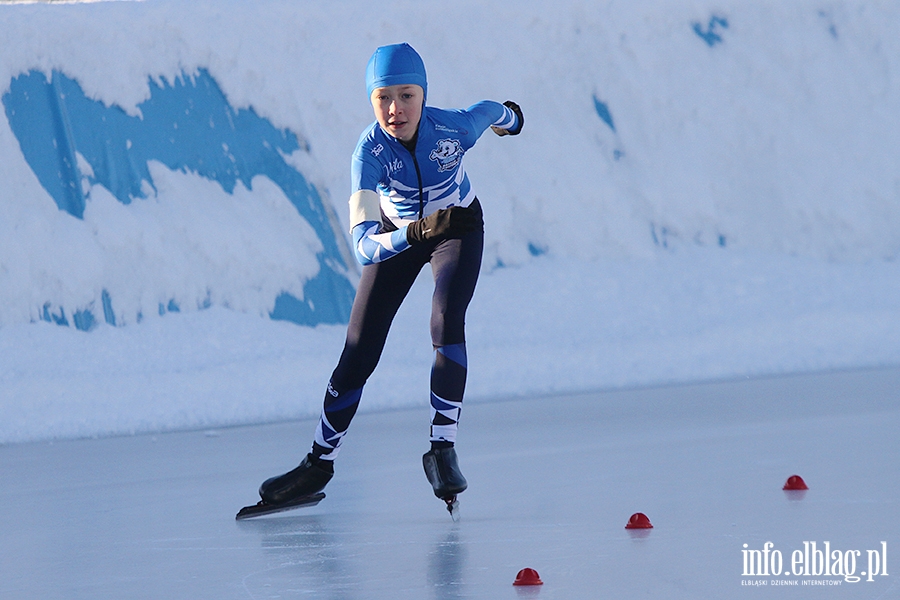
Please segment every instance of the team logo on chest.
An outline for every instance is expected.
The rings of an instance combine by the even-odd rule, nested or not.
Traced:
[[[435,149],[431,151],[429,158],[438,163],[438,168],[440,172],[451,170],[457,166],[460,162],[464,153],[459,141],[454,139],[442,139],[437,142]]]

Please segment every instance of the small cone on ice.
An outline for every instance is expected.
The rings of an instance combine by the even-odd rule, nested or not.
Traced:
[[[635,513],[630,518],[625,527],[627,529],[649,529],[653,527],[648,517],[643,513]]]
[[[537,571],[531,568],[526,568],[519,571],[513,584],[515,586],[543,585],[543,581],[541,580]]]
[[[783,488],[783,490],[789,491],[794,490],[808,490],[808,486],[804,481],[799,475],[791,475],[787,480]]]

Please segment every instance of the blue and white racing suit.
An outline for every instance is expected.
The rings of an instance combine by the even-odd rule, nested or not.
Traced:
[[[476,198],[463,165],[463,157],[487,128],[493,126],[505,129],[515,128],[517,118],[512,110],[497,102],[482,101],[464,110],[447,110],[425,106],[419,125],[414,154],[374,123],[361,135],[351,162],[350,220],[353,243],[358,260],[364,265],[383,261],[407,249],[406,226],[413,221],[452,206],[469,207]]]
[[[360,402],[363,387],[379,360],[393,318],[424,265],[430,262],[435,280],[431,326],[434,360],[431,375],[431,442],[449,444],[455,442],[467,371],[464,325],[466,310],[473,294],[480,269],[483,246],[483,231],[476,230],[454,239],[430,240],[410,246],[406,234],[409,223],[454,205],[481,210],[462,164],[464,154],[490,125],[509,130],[519,127],[517,115],[503,104],[484,100],[463,111],[424,107],[414,142],[405,144],[385,133],[376,122],[362,134],[352,158],[351,171],[350,225],[355,254],[364,267],[352,309],[343,351],[329,383],[311,454],[320,459],[333,460]]]

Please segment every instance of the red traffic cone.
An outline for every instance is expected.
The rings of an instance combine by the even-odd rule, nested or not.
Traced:
[[[625,527],[627,529],[649,529],[653,527],[648,517],[643,513],[635,513],[630,518]]]
[[[799,475],[791,475],[787,480],[782,490],[790,491],[795,490],[808,490],[808,486],[804,481]]]
[[[543,585],[543,581],[541,580],[537,571],[531,568],[526,568],[519,571],[513,584],[515,586]]]

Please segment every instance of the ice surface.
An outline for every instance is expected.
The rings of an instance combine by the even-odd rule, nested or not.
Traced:
[[[315,422],[304,421],[263,426],[0,447],[0,463],[5,483],[0,495],[5,527],[0,542],[0,596],[14,600],[37,598],[254,598],[391,599],[784,598],[886,599],[900,596],[894,558],[900,525],[897,482],[900,369],[842,372],[468,404],[464,411],[459,445],[461,465],[471,485],[461,497],[462,520],[455,525],[424,479],[420,458],[427,446],[427,408],[360,414],[350,430],[325,500],[317,507],[236,523],[236,509],[255,501],[256,487],[264,478],[295,466],[306,449]],[[761,550],[769,540],[783,554],[785,567],[804,542],[829,543],[832,550],[862,551],[855,573],[867,570],[867,550],[887,549],[887,574],[850,584],[841,577],[743,577],[742,547]],[[545,584],[537,589],[511,586],[519,569],[536,568]],[[804,497],[790,496],[780,489],[791,474],[800,474],[811,487]],[[645,512],[655,527],[640,533],[623,528],[634,512]],[[798,585],[810,580],[842,582],[830,589]],[[767,587],[742,587],[742,581],[767,581]],[[772,581],[798,582],[788,591]]]

